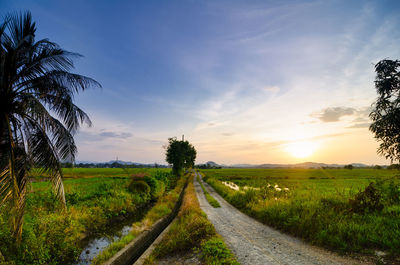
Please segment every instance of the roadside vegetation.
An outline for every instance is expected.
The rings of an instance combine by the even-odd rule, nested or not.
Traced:
[[[10,225],[7,221],[8,212],[2,207],[0,213],[0,261],[11,264],[55,264],[70,263],[77,259],[82,249],[80,242],[88,236],[102,231],[108,227],[112,222],[123,219],[136,214],[152,201],[157,200],[165,191],[175,186],[175,179],[171,173],[166,171],[145,171],[141,173],[136,172],[133,176],[103,177],[84,177],[65,180],[65,195],[67,206],[65,212],[60,206],[61,202],[57,200],[51,184],[44,176],[40,178],[41,181],[32,182],[28,188],[30,192],[27,197],[24,221],[24,227],[20,244],[16,243],[11,234]],[[137,188],[133,183],[141,182],[143,189]],[[96,174],[101,176],[103,169],[96,169]]]
[[[162,196],[160,196],[155,205],[150,209],[142,220],[133,224],[132,230],[126,235],[119,240],[114,242],[104,250],[93,260],[92,265],[101,264],[105,262],[115,255],[119,251],[137,237],[139,234],[148,229],[157,221],[171,213],[187,180],[187,177],[182,177],[178,180],[175,176],[175,185],[173,189],[166,193]],[[142,187],[143,182],[139,185]]]
[[[144,264],[157,264],[158,260],[183,254],[189,252],[197,252],[203,264],[239,264],[222,239],[216,232],[214,226],[210,223],[205,214],[200,208],[193,184],[193,176],[191,176],[185,192],[185,196],[179,214],[172,224],[169,231],[155,248],[151,255],[146,260]]]
[[[207,200],[209,204],[215,208],[220,208],[221,206],[217,200],[211,196],[207,190],[205,188],[201,180],[200,179],[199,175],[197,175],[197,180],[199,183],[202,189],[206,199]]]
[[[400,171],[393,170],[355,169],[351,170],[341,169],[220,169],[218,170],[201,170],[206,176],[202,179],[210,184],[217,192],[238,209],[260,221],[312,243],[343,252],[372,253],[376,250],[380,250],[389,255],[399,256],[400,252]]]

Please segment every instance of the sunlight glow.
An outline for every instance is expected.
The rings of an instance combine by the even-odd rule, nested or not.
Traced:
[[[302,142],[293,142],[288,144],[285,149],[289,153],[293,156],[297,158],[305,158],[311,156],[315,151],[317,147],[317,144],[314,142],[304,141],[300,141]]]

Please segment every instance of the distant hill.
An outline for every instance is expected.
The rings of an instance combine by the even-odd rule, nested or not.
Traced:
[[[211,161],[209,161],[204,164],[214,167],[231,168],[316,168],[333,167],[338,168],[346,166],[343,164],[330,164],[311,162],[306,162],[294,164],[240,164],[226,165],[220,164],[216,164],[218,163]],[[358,168],[367,167],[371,167],[371,165],[367,165],[362,163],[352,163],[353,167]]]
[[[204,164],[212,166],[216,167],[214,166],[220,166],[218,164],[212,161],[209,161]]]
[[[115,160],[111,160],[107,162],[82,161],[76,161],[75,164],[76,166],[85,167],[135,167],[167,167],[169,166],[161,164],[153,163],[149,163],[151,164],[133,162],[129,161]]]

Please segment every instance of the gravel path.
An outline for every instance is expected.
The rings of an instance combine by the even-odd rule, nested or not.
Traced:
[[[300,240],[284,234],[255,220],[239,211],[228,203],[211,188],[207,183],[203,182],[205,187],[214,198],[221,204],[221,208],[214,208],[209,205],[199,184],[195,177],[194,185],[201,209],[207,214],[208,218],[213,224],[218,232],[224,239],[229,248],[232,250],[241,264],[249,264],[253,265],[258,264],[308,264],[366,264],[365,260],[362,262],[348,258],[342,257],[323,249],[308,245]],[[201,175],[200,173],[195,173]]]

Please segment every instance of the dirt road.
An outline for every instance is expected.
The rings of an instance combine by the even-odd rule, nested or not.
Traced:
[[[253,219],[239,211],[228,203],[211,188],[208,184],[203,182],[205,187],[216,200],[221,204],[221,208],[214,208],[208,204],[199,184],[195,178],[194,184],[201,208],[206,214],[215,227],[218,233],[222,236],[229,247],[234,253],[241,264],[264,264],[262,265],[271,264],[330,264],[361,264],[360,261],[353,260],[307,244],[300,240],[284,234]]]

